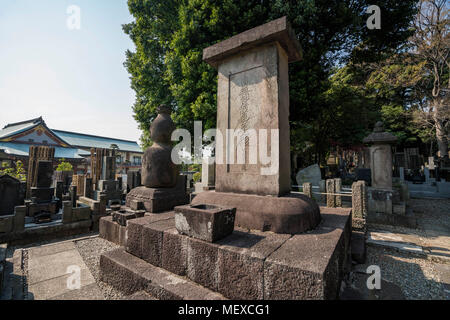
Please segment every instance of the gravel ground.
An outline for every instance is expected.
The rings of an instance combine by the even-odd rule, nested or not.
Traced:
[[[410,205],[419,221],[419,225],[429,228],[443,230],[450,232],[450,199],[410,199]]]
[[[383,280],[391,282],[400,287],[406,299],[421,300],[439,300],[447,298],[439,274],[435,268],[436,263],[430,260],[423,259],[411,254],[396,251],[392,249],[368,246],[366,264],[357,266],[357,269],[364,270],[370,265],[376,265],[380,266]],[[426,237],[425,229],[430,230],[438,230],[445,233],[450,229],[450,199],[411,199],[409,205],[413,210],[418,220],[418,229],[410,229],[397,226],[383,226],[375,225],[368,230],[375,229],[408,234],[412,233],[422,237]]]
[[[416,257],[410,254],[403,253],[388,249],[369,246],[367,248],[367,257],[366,264],[357,266],[357,270],[366,270],[369,265],[377,265],[380,267],[382,279],[391,282],[400,287],[405,298],[409,300],[445,300],[447,297],[438,275],[434,267],[434,263],[428,260]]]
[[[121,293],[99,279],[99,270],[100,254],[110,251],[114,249],[119,248],[119,246],[101,238],[97,237],[84,240],[75,241],[75,243],[79,252],[90,271],[96,281],[98,286],[107,300],[119,300],[123,298],[123,296]]]

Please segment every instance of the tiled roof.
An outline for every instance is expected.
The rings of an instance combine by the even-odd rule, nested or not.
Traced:
[[[120,151],[126,151],[142,153],[142,149],[140,147],[135,141],[131,141],[111,138],[71,132],[59,130],[52,129],[53,132],[59,137],[68,143],[73,146],[87,148],[95,147],[98,148],[110,148],[112,144],[117,145]]]
[[[42,124],[63,142],[68,144],[74,148],[68,148],[66,149],[78,150],[78,148],[110,148],[113,144],[117,145],[120,151],[124,151],[140,153],[143,152],[140,146],[134,141],[111,138],[79,133],[65,131],[61,130],[49,129],[41,117],[30,120],[9,124],[0,130],[0,140],[24,132]],[[21,152],[26,144],[22,144],[8,143],[8,147],[15,152]],[[85,150],[83,154],[87,154]],[[28,155],[28,148],[26,152]]]
[[[0,149],[4,150],[6,154],[10,155],[21,156],[28,156],[29,152],[30,144],[17,143],[9,142],[0,142]],[[86,151],[81,149],[75,148],[55,147],[55,158],[79,159],[81,159],[84,157],[81,155],[87,155]]]
[[[12,135],[18,134],[25,131],[30,129],[40,124],[41,123],[43,123],[43,119],[41,117],[39,118],[33,119],[21,122],[9,124],[4,127],[4,128],[0,130],[0,139],[8,137]]]

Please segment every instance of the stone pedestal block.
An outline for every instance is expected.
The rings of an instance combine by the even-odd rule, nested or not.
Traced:
[[[143,206],[147,212],[156,213],[171,210],[176,206],[187,204],[189,201],[189,197],[186,192],[185,185],[185,177],[181,176],[178,176],[178,182],[176,187],[172,188],[148,188],[144,186],[136,188],[130,191],[126,198],[126,206],[140,208]]]
[[[174,227],[175,223],[168,212],[163,220],[151,221],[160,215],[151,215],[129,221],[128,228],[127,250],[131,255],[116,264],[123,270],[119,272],[101,264],[101,272],[108,283],[114,279],[125,278],[124,271],[132,273],[137,262],[143,266],[139,274],[144,275],[155,266],[159,266],[171,272],[171,279],[175,279],[177,275],[185,276],[199,285],[222,294],[229,299],[335,299],[339,291],[339,287],[350,261],[351,217],[351,210],[340,208],[322,208],[323,223],[311,232],[292,236],[288,234],[276,234],[269,232],[246,231],[238,228],[234,230],[233,234],[215,243],[211,243],[179,234]],[[122,284],[127,288],[138,282],[126,281]],[[145,266],[143,257],[152,264]]]
[[[200,204],[195,205],[188,205],[175,207],[175,226],[179,233],[184,234],[199,239],[210,242],[214,242],[227,236],[233,232],[236,210],[235,208],[225,208],[212,205]]]
[[[232,208],[236,208],[236,217],[235,226],[256,230],[265,231],[271,231],[277,233],[287,233],[291,234],[300,233],[310,230],[317,226],[320,221],[320,211],[318,205],[311,199],[301,194],[292,193],[282,197],[275,197],[230,193],[224,193],[215,191],[199,193],[192,201],[192,205],[204,204],[208,204]]]
[[[108,216],[100,218],[99,232],[99,236],[104,239],[117,244],[121,246],[125,247],[127,242],[127,228],[118,224],[112,220],[112,216]]]
[[[173,218],[168,220],[161,220],[147,225],[143,225],[142,232],[142,259],[145,261],[150,263],[155,266],[162,267],[163,236],[164,231],[173,228],[174,224]]]
[[[159,221],[163,220],[174,219],[174,212],[166,212],[168,213],[154,214],[146,214],[144,217],[135,219],[129,221],[127,229],[128,237],[126,248],[127,252],[128,252],[140,258],[144,257],[143,256],[143,243],[142,239],[143,235],[143,226]]]
[[[393,191],[389,190],[384,190],[369,188],[368,191],[368,206],[369,214],[374,213],[380,213],[393,214]]]

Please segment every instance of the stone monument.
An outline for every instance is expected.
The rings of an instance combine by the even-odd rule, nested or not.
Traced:
[[[100,201],[100,195],[106,195],[106,200],[109,206],[114,203],[121,203],[122,195],[122,187],[120,181],[115,179],[116,165],[116,150],[110,149],[91,148],[92,183],[88,181],[95,187],[92,191],[92,196],[93,200]]]
[[[351,208],[320,208],[307,196],[290,193],[289,176],[289,141],[287,63],[300,59],[298,43],[284,17],[240,34],[205,50],[206,60],[219,68],[219,74],[218,127],[223,129],[241,122],[241,127],[270,128],[280,129],[281,148],[274,155],[275,161],[280,161],[280,169],[271,175],[260,174],[261,164],[216,164],[216,191],[201,192],[190,205],[178,206],[171,210],[174,198],[181,198],[185,195],[173,187],[159,187],[161,173],[169,183],[174,170],[164,161],[158,161],[167,157],[162,154],[153,160],[160,150],[152,150],[146,153],[146,165],[161,165],[162,171],[153,176],[154,168],[144,170],[143,181],[150,181],[152,185],[133,189],[126,200],[132,204],[150,206],[163,203],[169,211],[156,214],[146,212],[144,217],[125,216],[121,225],[112,221],[112,217],[102,217],[99,236],[119,244],[123,247],[102,254],[99,263],[100,279],[129,296],[144,291],[157,299],[184,299],[189,300],[232,299],[241,300],[336,299],[350,262]],[[251,113],[254,119],[241,120]],[[230,106],[225,102],[230,96]]]
[[[193,200],[193,204],[205,204],[236,208],[236,225],[247,228],[280,233],[300,233],[313,228],[320,222],[320,213],[318,205],[306,196],[291,193],[290,169],[289,89],[288,64],[301,60],[301,47],[286,18],[284,17],[247,31],[207,48],[203,52],[203,60],[218,70],[217,129],[228,143],[223,143],[223,150],[216,150],[216,154],[222,152],[227,157],[223,163],[216,162],[216,175],[215,192],[206,192],[198,194]],[[268,174],[262,174],[267,165],[249,162],[249,139],[234,141],[235,137],[227,137],[231,129],[247,132],[254,129],[260,137],[266,132],[266,150],[274,155],[273,161],[278,165],[278,171]],[[237,154],[236,149],[240,143],[245,143],[246,158],[244,164],[238,163],[229,157]],[[273,142],[271,134],[274,130],[279,133]],[[278,152],[273,152],[271,148],[278,148]]]
[[[376,223],[398,225],[403,225],[409,227],[415,227],[416,221],[414,217],[406,214],[406,204],[399,190],[393,188],[392,179],[393,167],[391,145],[396,143],[397,139],[393,134],[384,131],[384,127],[382,121],[375,124],[374,130],[370,135],[363,139],[363,142],[370,145],[371,186],[367,191],[368,203],[368,210],[367,221],[370,223]]]
[[[171,108],[165,105],[158,106],[158,115],[150,126],[150,133],[153,145],[146,150],[143,157],[141,178],[142,186],[132,189],[128,194],[126,200],[126,206],[134,210],[139,210],[144,209],[149,212],[155,213],[173,209],[176,206],[188,203],[188,196],[186,192],[186,184],[185,177],[179,175],[178,167],[172,162],[171,155],[172,150],[171,135],[175,127],[171,117]]]
[[[383,122],[376,122],[374,130],[368,137],[364,138],[363,142],[371,145],[370,150],[371,182],[373,188],[381,189],[392,190],[392,156],[391,145],[397,142],[397,138],[392,134],[388,132],[384,132]]]

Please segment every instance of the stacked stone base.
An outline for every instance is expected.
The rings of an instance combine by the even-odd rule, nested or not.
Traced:
[[[319,226],[311,232],[294,235],[236,229],[233,234],[215,243],[206,242],[179,234],[175,228],[174,213],[148,214],[144,217],[128,221],[128,226],[113,227],[116,223],[106,217],[101,219],[101,235],[108,233],[102,231],[104,225],[112,230],[116,237],[120,237],[120,229],[124,228],[122,233],[124,248],[102,255],[100,265],[101,279],[128,295],[143,290],[159,299],[219,299],[223,298],[251,300],[272,299],[337,299],[342,279],[349,270],[350,264],[351,209],[331,208],[321,208],[322,220]],[[189,293],[201,292],[193,298]]]

